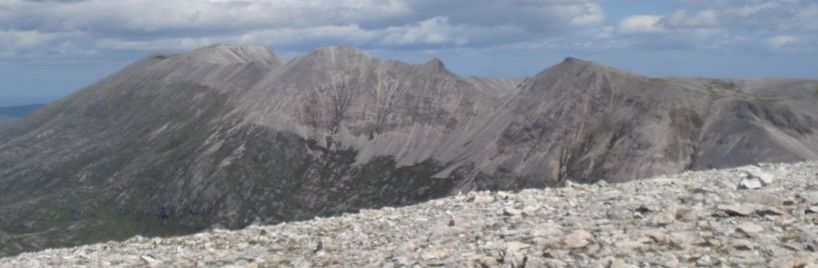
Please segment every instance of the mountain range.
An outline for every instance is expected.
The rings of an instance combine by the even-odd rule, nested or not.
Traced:
[[[169,235],[190,233],[218,226],[237,229],[253,223],[275,223],[384,206],[407,205],[460,192],[556,186],[567,182],[624,181],[691,170],[731,167],[761,162],[788,162],[818,159],[818,81],[803,79],[752,79],[660,78],[646,77],[572,57],[535,75],[519,79],[499,79],[458,76],[437,59],[420,64],[378,59],[351,47],[321,48],[287,62],[259,45],[215,45],[184,53],[155,53],[100,81],[12,123],[0,126],[0,256],[49,247],[76,245],[140,235]]]

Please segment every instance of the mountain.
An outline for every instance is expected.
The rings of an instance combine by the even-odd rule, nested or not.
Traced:
[[[165,238],[147,238],[139,236],[123,241],[112,241],[72,248],[47,250],[0,259],[1,267],[198,267],[207,266],[250,267],[634,267],[816,267],[818,204],[815,175],[818,170],[818,161],[790,164],[770,164],[740,167],[735,169],[701,171],[620,184],[573,184],[569,187],[524,190],[519,192],[477,191],[404,207],[362,211],[358,213],[269,226],[257,225],[234,231],[216,229],[194,235]],[[741,189],[736,186],[761,176],[773,181],[756,189]]]
[[[368,208],[405,205],[472,190],[514,189],[559,185],[567,181],[623,181],[688,170],[738,166],[764,161],[786,162],[818,158],[818,95],[815,91],[818,81],[791,79],[722,80],[698,78],[649,78],[572,57],[531,77],[508,80],[457,76],[436,58],[420,65],[378,59],[350,46],[322,48],[286,62],[263,47],[246,45],[215,45],[180,54],[155,53],[74,94],[49,105],[16,122],[0,127],[0,254],[14,254],[28,250],[126,238],[138,234],[150,236],[190,233],[214,227],[239,228],[252,224],[299,220]]]
[[[31,104],[27,105],[4,107],[0,107],[0,125],[5,123],[9,123],[15,120],[20,117],[23,117],[31,113],[44,106],[44,104]]]

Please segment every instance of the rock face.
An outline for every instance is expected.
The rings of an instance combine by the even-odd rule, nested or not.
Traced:
[[[572,57],[532,77],[516,80],[459,77],[451,72],[437,59],[419,65],[376,59],[357,49],[345,47],[323,48],[286,62],[261,46],[217,45],[181,54],[155,53],[121,71],[0,129],[0,248],[0,256],[53,246],[66,246],[126,238],[138,234],[149,236],[191,233],[215,226],[241,228],[253,222],[274,223],[384,206],[406,205],[470,190],[514,189],[560,185],[566,182],[624,181],[693,169],[736,166],[765,161],[779,162],[818,159],[818,96],[814,91],[817,80],[722,80],[643,77]]]
[[[140,236],[121,242],[110,242],[65,249],[51,249],[0,260],[1,267],[37,267],[44,266],[79,267],[142,266],[165,267],[358,267],[678,267],[815,267],[818,260],[818,215],[808,209],[818,203],[818,162],[762,165],[761,169],[774,176],[775,182],[757,190],[739,190],[734,187],[751,167],[701,172],[693,172],[619,184],[597,184],[515,192],[472,192],[400,208],[387,207],[377,210],[362,210],[358,213],[269,226],[254,225],[239,231],[213,230],[195,235],[169,238],[145,238]],[[668,213],[667,207],[676,207],[673,219],[660,226],[651,222],[655,215]],[[753,207],[748,213],[724,214],[724,207]]]

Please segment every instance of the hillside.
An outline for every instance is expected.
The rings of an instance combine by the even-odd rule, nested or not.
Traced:
[[[417,64],[378,59],[351,47],[326,47],[286,61],[265,48],[251,45],[215,45],[180,54],[154,53],[120,71],[0,129],[0,256],[57,246],[70,246],[130,237],[189,234],[217,226],[234,229],[256,222],[271,224],[386,206],[402,206],[473,190],[508,190],[561,185],[567,182],[618,182],[692,170],[731,167],[762,162],[789,162],[818,159],[818,96],[814,91],[818,81],[797,79],[722,80],[698,78],[650,78],[573,57],[523,79],[466,78],[453,73],[439,59]]]
[[[818,162],[791,164],[766,164],[733,169],[693,172],[619,184],[573,184],[567,187],[511,192],[470,192],[406,207],[363,210],[358,213],[269,226],[254,225],[239,231],[213,230],[196,235],[167,238],[136,237],[122,242],[110,242],[65,249],[51,249],[0,260],[2,267],[79,266],[105,267],[162,266],[296,267],[323,266],[364,267],[423,267],[436,266],[459,267],[660,267],[722,266],[727,267],[815,267],[818,258],[818,180]]]

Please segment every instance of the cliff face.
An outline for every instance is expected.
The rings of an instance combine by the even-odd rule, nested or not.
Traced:
[[[156,53],[93,85],[0,129],[0,252],[10,255],[24,250],[126,238],[136,234],[153,235],[188,233],[219,225],[235,229],[256,222],[271,223],[381,206],[410,204],[462,191],[478,189],[507,189],[556,185],[568,179],[583,181],[622,181],[693,169],[734,166],[764,161],[793,161],[818,158],[816,80],[762,80],[660,79],[643,77],[593,63],[571,58],[534,76],[517,80],[460,77],[450,72],[439,59],[419,64],[380,60],[354,48],[340,47],[320,49],[286,63],[264,48],[253,46],[219,45],[180,54]]]

